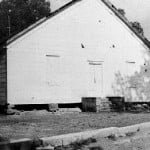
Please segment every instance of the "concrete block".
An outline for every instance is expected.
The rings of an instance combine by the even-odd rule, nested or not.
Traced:
[[[82,108],[83,112],[96,112],[96,98],[94,97],[85,97],[83,98],[82,99]]]
[[[59,110],[58,104],[52,103],[50,104],[48,104],[48,110],[51,112],[55,112]]]
[[[83,97],[82,100],[82,108],[83,112],[97,112],[106,111],[110,111],[110,103],[107,98],[95,97]]]

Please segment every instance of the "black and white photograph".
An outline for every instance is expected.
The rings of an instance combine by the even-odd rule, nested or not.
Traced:
[[[0,0],[0,150],[150,150],[150,0]]]

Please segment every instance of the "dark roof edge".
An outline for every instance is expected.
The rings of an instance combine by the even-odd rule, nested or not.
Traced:
[[[131,24],[126,17],[122,16],[118,11],[116,7],[108,0],[101,0],[111,11],[112,9],[112,13],[113,11],[117,17],[132,31],[144,44],[145,45],[146,45],[149,50],[150,48],[150,43],[147,39],[147,38],[143,36],[138,33],[137,32],[132,26]]]
[[[33,29],[47,20],[45,16],[44,18],[43,18],[39,20],[35,23],[24,29],[24,30],[13,36],[6,41],[7,43],[6,42],[7,45],[11,43],[20,37],[27,33]]]
[[[48,17],[45,17],[41,19],[35,23],[31,25],[22,31],[17,34],[6,40],[4,40],[6,41],[1,43],[5,43],[7,45],[11,44],[11,43],[27,33],[33,29],[40,25],[54,16],[60,13],[68,8],[73,5],[73,4],[78,2],[82,0],[73,0],[69,2],[65,5],[61,7],[55,11],[51,13],[50,14]]]

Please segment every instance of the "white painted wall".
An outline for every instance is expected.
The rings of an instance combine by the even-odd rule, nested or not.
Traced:
[[[105,96],[114,95],[112,84],[114,83],[115,73],[120,71],[123,76],[128,75],[132,75],[135,71],[139,71],[141,65],[143,65],[147,50],[142,43],[100,0],[82,0],[72,6],[59,14],[53,17],[47,21],[26,34],[9,45],[8,46],[8,102],[14,104],[18,104],[63,103],[81,102],[81,97],[92,96]],[[90,66],[88,60],[93,61],[104,61],[102,62],[96,62],[103,65],[98,65]],[[126,61],[134,61],[137,63],[131,65],[127,64]],[[55,55],[58,57],[51,57],[45,55]],[[82,42],[85,48],[80,47]]]

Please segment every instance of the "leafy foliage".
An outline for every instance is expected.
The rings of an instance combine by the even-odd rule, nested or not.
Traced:
[[[146,45],[150,48],[150,41],[145,37],[143,28],[139,22],[137,21],[133,21],[135,22],[129,22],[134,31],[138,34],[142,36]],[[126,15],[126,13],[124,9],[120,8],[118,8],[117,11],[118,11],[121,16],[122,14],[122,17],[128,21],[128,20],[125,15]]]
[[[124,9],[118,8],[118,12],[123,16],[125,16],[125,14],[126,14]]]
[[[44,0],[2,0],[0,3],[0,40],[5,39],[3,38],[8,38],[9,35],[10,37],[8,27],[10,26],[11,28],[10,33],[11,31],[11,35],[13,35],[18,32],[22,30],[35,22],[40,19],[44,17],[49,15],[50,11],[50,3]]]
[[[150,59],[149,52],[146,52],[148,53],[144,53],[148,56],[148,59],[144,61],[144,64],[140,66],[139,71],[137,71],[133,74],[131,75],[127,75],[125,76],[118,72],[115,74],[115,81],[112,87],[114,91],[115,94],[118,95],[124,96],[126,99],[126,101],[142,101],[144,102],[150,99],[150,65]]]
[[[131,22],[131,24],[135,31],[139,34],[143,36],[144,36],[144,32],[142,27],[140,23],[136,21],[137,22]]]

